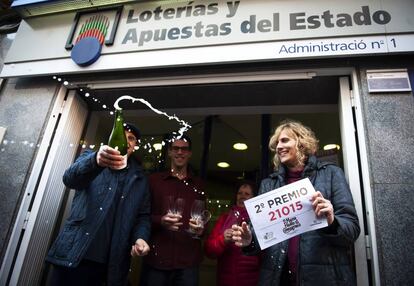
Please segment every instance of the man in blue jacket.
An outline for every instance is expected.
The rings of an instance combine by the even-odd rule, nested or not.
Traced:
[[[122,165],[123,158],[118,151],[106,145],[102,146],[96,153],[91,150],[84,151],[75,162],[64,172],[63,181],[67,187],[76,190],[72,205],[71,212],[62,230],[53,244],[45,260],[55,265],[50,280],[50,285],[126,285],[130,262],[130,255],[137,256],[145,256],[149,251],[148,240],[150,232],[150,205],[148,183],[137,161],[131,156],[140,136],[139,130],[131,124],[125,124],[125,133],[128,141],[127,166],[119,171],[119,166]]]

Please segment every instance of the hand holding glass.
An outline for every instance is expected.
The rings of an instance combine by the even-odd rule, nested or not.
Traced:
[[[248,222],[248,219],[244,216],[237,210],[231,210],[228,215],[224,223],[223,222],[223,227],[222,231],[226,230],[224,229],[229,229],[234,225],[236,225],[241,226],[242,222]]]
[[[232,241],[232,234],[233,232],[232,227],[235,226],[241,226],[242,222],[247,222],[247,220],[246,216],[242,215],[237,209],[231,209],[226,219],[223,224],[221,231],[223,234],[225,242],[229,242]]]
[[[167,199],[167,214],[182,216],[183,211],[185,202],[183,198],[178,198],[176,199],[172,196],[168,196]]]
[[[184,207],[184,199],[180,198],[175,199],[173,196],[169,196],[167,197],[166,198],[166,215],[164,215],[161,219],[161,223],[168,229],[174,231],[178,231],[180,226],[182,225],[181,218],[182,220],[182,215]]]
[[[211,213],[207,210],[205,208],[205,202],[201,200],[195,200],[192,205],[190,214],[191,216],[191,221],[189,221],[197,226],[191,228],[191,224],[187,231],[191,234],[192,234],[192,237],[198,239],[203,229],[205,224],[209,221],[211,217]]]

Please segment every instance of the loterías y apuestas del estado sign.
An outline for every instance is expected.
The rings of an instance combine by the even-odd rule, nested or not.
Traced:
[[[183,6],[169,7],[159,6],[145,9],[139,8],[132,8],[128,10],[125,22],[126,31],[122,35],[122,45],[135,45],[142,48],[150,46],[161,46],[163,42],[168,42],[173,45],[179,43],[186,45],[194,41],[213,42],[217,43],[230,42],[264,40],[278,40],[290,38],[303,38],[315,36],[315,32],[322,32],[325,37],[331,33],[337,35],[339,30],[347,34],[361,33],[381,29],[392,21],[391,13],[383,9],[372,8],[368,5],[359,6],[352,9],[343,10],[339,8],[325,9],[312,7],[311,11],[305,11],[301,9],[294,10],[293,7],[281,7],[277,5],[264,9],[260,4],[267,6],[271,2],[278,4],[287,4],[279,1],[258,1],[254,6],[252,2],[240,1],[222,3],[220,2],[205,4],[190,4]],[[308,35],[302,33],[307,31]]]
[[[389,34],[400,34],[414,33],[414,25],[411,20],[414,9],[409,0],[387,0],[377,1],[357,0],[349,2],[339,1],[315,0],[311,2],[305,1],[242,0],[240,1],[216,1],[212,2],[198,1],[168,3],[153,1],[125,5],[89,13],[77,13],[75,20],[77,24],[67,42],[66,49],[71,50],[72,59],[80,66],[87,66],[98,60],[101,54],[114,54],[169,49],[256,43],[286,43],[276,50],[279,56],[312,56],[313,54],[303,54],[296,51],[316,51],[335,53],[355,53],[384,52],[383,47],[387,46],[384,41],[375,39],[371,42],[365,42],[362,36],[383,36]],[[356,37],[350,41],[326,42],[327,39],[347,38]],[[317,43],[311,42],[305,44],[296,42],[306,40],[325,40]],[[297,41],[291,46],[288,41]],[[365,46],[371,49],[361,49]]]
[[[35,67],[38,74],[49,74],[52,66],[42,61],[54,61],[53,72],[79,72],[97,70],[101,71],[142,67],[175,66],[185,64],[192,64],[305,58],[414,52],[414,6],[412,0],[318,0],[308,1],[262,0],[218,1],[186,1],[138,1],[110,7],[29,18],[22,22],[13,44],[6,57],[2,75],[13,76],[32,74]]]

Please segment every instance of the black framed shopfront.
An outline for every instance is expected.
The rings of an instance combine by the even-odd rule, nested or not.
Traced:
[[[279,51],[295,51],[296,56],[267,58],[269,50],[275,49],[275,43],[254,34],[255,39],[243,42],[213,43],[205,39],[206,45],[162,47],[168,42],[148,40],[148,50],[111,52],[111,47],[102,47],[102,55],[89,67],[77,67],[63,46],[64,57],[55,53],[55,58],[16,59],[23,41],[19,34],[29,33],[33,38],[41,33],[54,31],[42,26],[46,19],[56,23],[61,21],[70,23],[74,13],[64,13],[27,19],[18,33],[2,75],[9,79],[3,90],[3,98],[8,94],[37,93],[34,82],[38,81],[40,89],[46,90],[44,124],[37,132],[39,148],[30,153],[33,163],[21,185],[22,199],[13,207],[21,210],[9,227],[11,234],[3,260],[1,280],[23,285],[27,281],[43,281],[45,270],[40,264],[61,218],[65,213],[65,201],[70,200],[58,176],[73,160],[82,145],[88,146],[100,144],[106,133],[110,119],[109,108],[118,96],[128,94],[144,98],[167,113],[176,114],[195,125],[190,133],[200,147],[196,154],[203,154],[203,146],[211,145],[207,157],[195,156],[195,167],[205,174],[210,187],[212,200],[222,202],[222,208],[229,200],[229,187],[240,176],[257,179],[269,172],[268,157],[264,144],[276,122],[285,117],[298,119],[311,126],[323,142],[336,141],[341,145],[339,162],[345,169],[364,230],[355,246],[355,267],[359,285],[371,285],[386,284],[393,274],[389,274],[390,266],[384,257],[394,256],[385,244],[392,231],[381,233],[391,218],[386,214],[379,214],[375,211],[383,204],[389,182],[378,180],[382,163],[374,157],[380,149],[377,125],[381,122],[376,115],[391,113],[385,107],[391,102],[396,110],[413,105],[411,92],[391,92],[380,95],[369,93],[366,84],[367,70],[405,70],[413,68],[412,53],[407,46],[413,41],[408,31],[390,36],[386,33],[360,34],[318,38],[318,32],[310,39],[288,39],[276,42]],[[232,5],[219,2],[205,11],[226,10],[222,17],[239,14],[245,16],[250,5],[261,6],[253,19],[250,15],[229,22],[232,28],[246,20],[245,31],[256,21],[256,33],[279,32],[284,24],[281,10],[290,9],[288,20],[296,19],[294,27],[306,26],[307,34],[311,28],[303,14],[316,16],[315,7],[310,5],[305,13],[293,7],[279,8],[279,31],[275,31],[276,11],[270,19],[260,15],[270,2],[235,1]],[[126,104],[126,116],[141,126],[148,140],[164,134],[174,128],[141,106]],[[131,32],[131,25],[150,16],[140,11],[151,11],[154,18],[157,7],[146,9],[146,2],[125,7],[120,21],[130,24],[117,32],[118,41],[139,45],[139,31]],[[233,137],[251,140],[249,151],[232,159],[239,160],[230,171],[218,171],[215,165],[217,157],[224,156],[226,143],[232,141]],[[336,24],[341,23],[338,14],[349,14],[354,21],[368,18],[366,5],[361,1],[354,12],[340,13],[341,7],[335,5],[326,13],[321,9],[319,17],[321,25],[329,26],[329,19],[336,17]],[[383,27],[391,23],[395,12],[377,8],[369,6],[371,24]],[[385,50],[373,51],[382,40],[392,44],[392,39],[404,42],[398,51],[392,51],[392,45]],[[157,156],[141,154],[150,171],[158,168]],[[202,267],[207,282],[213,280],[212,262],[206,260]],[[364,52],[343,51],[339,47],[357,48],[358,43],[370,44],[371,50]],[[408,109],[406,115],[395,111],[393,121],[400,122],[413,111]],[[400,126],[400,132],[409,134],[409,120]],[[170,7],[185,7],[165,1],[161,6],[164,10]],[[408,175],[398,168],[401,177],[392,182],[397,183]],[[324,45],[328,40],[331,51],[323,54]],[[387,20],[386,13],[377,11],[386,11],[392,16],[388,23],[375,23]],[[210,124],[210,140],[206,141],[205,133]],[[55,32],[70,28],[62,23]],[[172,28],[181,23],[174,18]],[[410,275],[402,271],[401,276],[409,279]],[[408,167],[410,163],[404,159],[401,164]],[[313,49],[317,49],[318,54],[309,56]],[[11,108],[12,100],[3,109]],[[217,29],[211,26],[212,36]],[[138,33],[135,44],[133,33]],[[401,8],[408,3],[401,1]],[[297,52],[303,52],[302,60]]]

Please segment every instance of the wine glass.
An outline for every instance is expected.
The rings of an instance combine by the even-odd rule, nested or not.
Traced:
[[[175,200],[174,196],[168,196],[165,198],[166,208],[166,213],[172,215],[173,213],[174,215],[176,211],[175,204]]]
[[[186,201],[182,198],[177,198],[175,201],[175,214],[178,215],[182,216],[183,214],[185,202]]]
[[[167,210],[167,214],[174,215],[178,215],[182,216],[182,215],[184,208],[185,201],[183,198],[179,198],[175,199],[174,196],[167,196],[166,198]]]
[[[209,221],[211,217],[211,212],[206,209],[205,208],[205,202],[201,200],[195,200],[192,205],[190,215],[191,215],[191,219],[195,221],[198,227],[203,228],[205,224]],[[191,236],[194,238],[199,239],[199,237],[195,231],[190,226],[186,231],[193,235]]]
[[[249,218],[247,212],[245,213],[241,213],[237,210],[234,210],[234,215],[236,218],[236,224],[239,226],[241,226],[243,222],[249,223],[247,222],[249,222]]]
[[[227,229],[231,229],[233,225],[242,226],[240,225],[244,222],[248,222],[248,217],[247,217],[241,213],[240,212],[239,210],[235,209],[231,209],[226,219],[223,224],[222,228],[222,232],[223,232]]]

